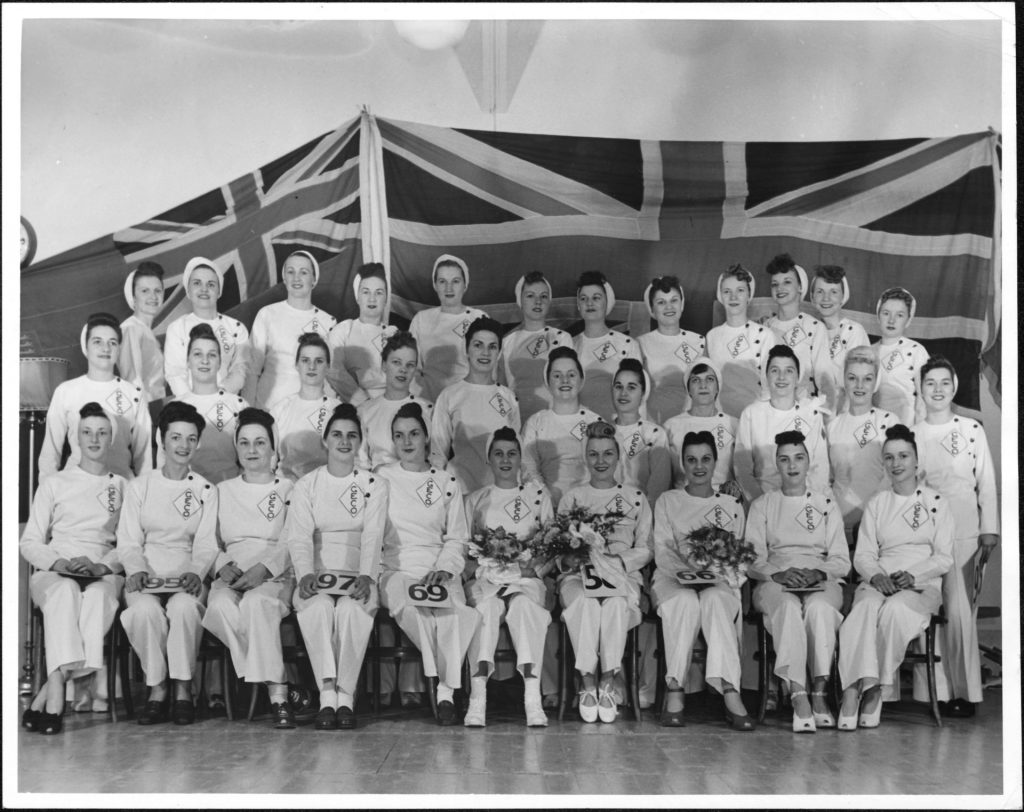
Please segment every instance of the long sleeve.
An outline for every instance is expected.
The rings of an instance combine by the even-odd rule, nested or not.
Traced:
[[[878,500],[873,498],[868,501],[864,508],[859,526],[854,557],[854,568],[864,581],[870,581],[875,575],[886,574],[880,563],[880,556],[879,545],[876,533],[878,522],[877,508]]]
[[[372,492],[365,506],[360,548],[359,575],[369,575],[375,582],[379,577],[381,566],[383,540],[387,521],[390,491],[387,481],[375,475],[371,480],[375,488]]]
[[[64,401],[65,390],[62,383],[56,390],[46,414],[46,429],[38,460],[39,480],[40,484],[49,476],[57,472],[59,468],[64,444],[68,431],[68,424],[66,418],[67,407]]]
[[[636,572],[643,568],[653,557],[652,538],[653,512],[647,499],[641,499],[636,522],[633,533],[633,546],[620,554],[625,568],[626,572]]]
[[[251,353],[252,349],[249,340],[248,332],[243,325],[239,325],[242,339],[236,343],[230,365],[222,383],[222,387],[233,394],[238,394],[246,385],[247,379],[250,375],[255,379],[255,374],[251,372]]]
[[[118,559],[124,569],[126,576],[131,576],[138,572],[150,572],[142,547],[144,535],[141,513],[149,478],[139,478],[129,483],[125,490],[116,535],[116,547]]]
[[[178,398],[190,391],[187,367],[187,338],[183,317],[171,323],[166,330],[164,352],[164,374],[166,382],[174,397]]]
[[[205,578],[213,565],[219,550],[216,531],[217,525],[218,501],[218,493],[216,488],[210,487],[205,489],[206,492],[202,508],[202,514],[192,542],[192,548],[191,561],[185,571],[194,572],[201,579]]]
[[[22,556],[28,563],[40,570],[49,570],[61,557],[48,544],[55,503],[55,495],[48,483],[40,484],[33,500],[30,514],[19,543],[19,549]]]
[[[522,470],[524,480],[531,479],[535,481],[542,481],[541,463],[538,446],[538,415],[536,414],[526,421],[521,434],[522,452]]]
[[[470,534],[464,506],[464,499],[460,488],[457,483],[452,482],[453,493],[448,502],[446,512],[446,521],[442,547],[433,569],[446,571],[457,577],[461,574],[465,566],[465,557]]]
[[[988,443],[984,430],[978,425],[975,446],[975,474],[979,513],[979,533],[984,534],[1000,534],[998,501],[994,469],[992,462]]]
[[[264,370],[269,342],[269,331],[268,318],[266,306],[256,314],[249,337],[250,347],[250,373],[241,394],[249,403],[257,403],[257,387]]]
[[[667,492],[661,496],[655,504],[653,522],[653,538],[655,567],[669,575],[673,575],[686,567],[686,563],[678,553],[676,549],[675,529],[672,520],[671,504],[672,498]]]
[[[935,530],[933,542],[933,552],[931,557],[907,567],[907,572],[914,576],[916,582],[920,582],[941,577],[953,567],[954,563],[953,547],[955,523],[947,500],[940,498],[936,502],[934,518]]]
[[[449,460],[452,455],[453,429],[451,411],[452,407],[450,389],[445,389],[440,393],[434,406],[431,422],[431,430],[430,434],[431,452],[438,454],[445,460]]]
[[[762,494],[760,485],[754,474],[754,458],[751,413],[747,408],[740,414],[733,454],[733,469],[737,480],[747,500],[751,502]]]
[[[837,503],[833,500],[831,509],[826,512],[826,557],[821,568],[829,577],[838,580],[845,579],[849,574],[851,565],[841,512]]]
[[[331,330],[329,342],[331,347],[331,365],[327,374],[327,380],[338,395],[343,400],[357,406],[369,399],[370,395],[361,385],[357,379],[349,370],[346,365],[346,354],[353,327],[352,322],[346,321],[338,324]]]
[[[768,561],[766,500],[761,496],[751,504],[746,523],[745,540],[754,546],[756,559],[753,565],[749,568],[748,573],[752,579],[767,581],[776,573],[782,570]]]
[[[671,463],[671,453],[668,441],[668,435],[666,431],[659,431],[650,450],[649,459],[650,471],[645,490],[647,496],[651,504],[655,504],[657,500],[671,485],[672,472]]]
[[[141,342],[141,335],[139,331],[134,329],[126,329],[123,322],[122,327],[123,341],[121,345],[117,364],[119,373],[122,378],[136,385],[146,389],[149,382],[143,379],[142,374],[144,367],[144,357]]]
[[[284,533],[285,546],[290,556],[297,580],[301,580],[306,575],[314,572],[314,546],[313,537],[315,526],[311,496],[314,473],[300,480],[291,491]]]
[[[828,456],[828,446],[823,434],[823,421],[820,421],[817,430],[810,431],[806,439],[810,463],[808,468],[807,483],[810,490],[816,492],[824,492],[830,489],[830,468]]]
[[[140,476],[153,467],[151,442],[152,432],[152,425],[149,410],[145,403],[140,403],[137,409],[131,431],[131,449],[133,470],[136,476]]]

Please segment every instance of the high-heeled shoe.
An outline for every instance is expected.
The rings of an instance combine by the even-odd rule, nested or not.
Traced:
[[[859,717],[859,727],[864,728],[877,728],[880,723],[880,717],[883,702],[880,693],[876,693],[877,701],[874,710],[868,712],[861,709]]]
[[[598,698],[596,689],[585,690],[579,691],[578,711],[583,722],[588,723],[596,722],[598,717]]]
[[[858,725],[860,700],[860,696],[858,694],[857,706],[853,714],[848,716],[843,713],[841,704],[839,711],[837,726],[839,730],[849,732],[855,731]]]
[[[37,729],[42,735],[54,735],[60,733],[63,728],[63,713],[49,713],[44,711],[41,714]]]
[[[836,720],[831,711],[827,709],[825,713],[814,712],[812,703],[812,715],[817,728],[832,728],[836,727]],[[824,699],[828,694],[824,691],[812,691],[810,694],[811,697],[820,697]]]
[[[685,726],[682,707],[677,711],[670,711],[666,710],[661,713],[660,725],[666,727],[681,727]],[[684,694],[684,689],[681,687],[677,688],[666,688],[668,694]]]
[[[34,710],[30,707],[23,712],[21,723],[22,727],[29,731],[36,731],[40,722],[43,711]]]
[[[802,717],[798,716],[794,705],[794,710],[792,724],[792,729],[794,733],[812,733],[816,732],[816,726],[813,714],[809,717]],[[807,696],[807,692],[803,690],[790,692],[790,696],[791,700],[799,695]]]

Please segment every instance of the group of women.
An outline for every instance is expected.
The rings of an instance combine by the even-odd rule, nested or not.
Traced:
[[[775,642],[775,675],[791,697],[794,732],[877,726],[882,700],[894,698],[903,653],[943,605],[948,619],[939,692],[953,715],[968,715],[981,696],[976,634],[967,592],[974,549],[999,541],[994,476],[983,428],[951,408],[958,381],[953,366],[903,335],[916,303],[901,287],[886,290],[877,303],[881,341],[871,347],[862,326],[841,316],[850,288],[842,267],[820,266],[813,280],[785,254],[767,265],[776,313],[762,325],[747,318],[755,279],[742,265],[729,268],[716,283],[726,321],[704,337],[680,328],[685,293],[676,277],[655,278],[642,295],[657,328],[635,340],[606,326],[616,296],[602,273],[583,273],[575,296],[584,328],[575,338],[547,323],[553,287],[538,271],[523,276],[514,289],[524,320],[511,332],[463,302],[470,270],[457,256],[439,256],[431,275],[441,305],[418,312],[406,333],[388,325],[390,289],[383,265],[365,264],[353,282],[359,317],[340,322],[311,303],[320,268],[310,252],[287,256],[280,272],[287,299],[260,310],[251,330],[215,309],[224,278],[216,263],[196,257],[185,268],[181,283],[193,311],[168,326],[162,357],[151,324],[163,301],[162,268],[144,262],[126,280],[125,295],[134,313],[121,324],[105,313],[92,316],[81,334],[89,372],[58,387],[48,414],[38,490],[20,548],[32,567],[30,594],[43,611],[47,681],[23,717],[24,726],[50,734],[62,730],[66,680],[75,679],[75,710],[106,709],[102,640],[125,593],[121,622],[141,662],[149,694],[139,724],[193,722],[192,684],[203,628],[226,643],[239,678],[267,685],[277,728],[294,728],[279,622],[294,611],[320,693],[316,729],[353,728],[360,670],[378,611],[385,610],[421,653],[422,673],[398,673],[404,702],[422,688],[421,676],[436,678],[437,719],[443,726],[457,722],[453,697],[468,656],[470,679],[466,726],[485,726],[487,689],[504,623],[516,653],[528,726],[543,726],[550,687],[552,608],[559,602],[579,677],[578,711],[584,722],[614,722],[621,702],[621,666],[627,635],[653,604],[664,630],[667,693],[662,725],[683,725],[684,693],[707,684],[724,696],[727,722],[736,730],[755,729],[740,696],[741,591],[735,579],[695,586],[688,545],[692,532],[710,524],[754,545],[752,602]],[[499,530],[526,540],[555,515],[579,508],[618,520],[602,544],[550,559],[525,557],[512,568],[469,556],[471,537]],[[843,699],[836,721],[824,691],[838,640]],[[693,648],[702,632],[707,646],[703,675],[693,673]],[[852,573],[859,583],[845,619],[843,585]],[[150,460],[151,414],[157,418],[157,455]],[[822,320],[799,310],[808,292]],[[72,454],[58,471],[65,439]]]

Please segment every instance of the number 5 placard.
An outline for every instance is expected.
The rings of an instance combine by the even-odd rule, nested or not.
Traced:
[[[346,571],[328,570],[317,574],[315,585],[318,592],[339,596],[350,595],[359,573]]]
[[[419,608],[435,609],[442,608],[451,608],[453,604],[450,594],[446,586],[439,584],[428,585],[418,584],[410,584],[407,591],[411,606]]]
[[[584,593],[586,597],[597,598],[626,596],[622,588],[603,579],[597,574],[593,565],[588,563],[583,566],[581,572],[583,579]]]

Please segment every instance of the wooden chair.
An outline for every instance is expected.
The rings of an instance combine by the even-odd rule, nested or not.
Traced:
[[[380,667],[383,661],[389,660],[393,662],[397,670],[402,662],[422,662],[421,653],[404,634],[394,619],[381,607],[376,614],[369,644],[364,659],[364,664],[368,662],[371,669],[371,679],[373,688],[372,705],[375,716],[381,716],[380,697]],[[425,679],[427,693],[433,715],[437,718],[436,678]],[[380,632],[386,626],[390,628],[394,636],[395,645],[382,645]]]
[[[911,664],[923,664],[926,670],[929,699],[932,714],[937,726],[941,727],[942,723],[937,699],[936,676],[935,666],[941,662],[941,656],[936,654],[935,647],[936,630],[946,624],[946,618],[941,607],[939,613],[932,615],[927,629],[915,640],[911,642],[903,662]],[[924,640],[924,652],[915,650],[915,644],[920,644],[922,636]]]

